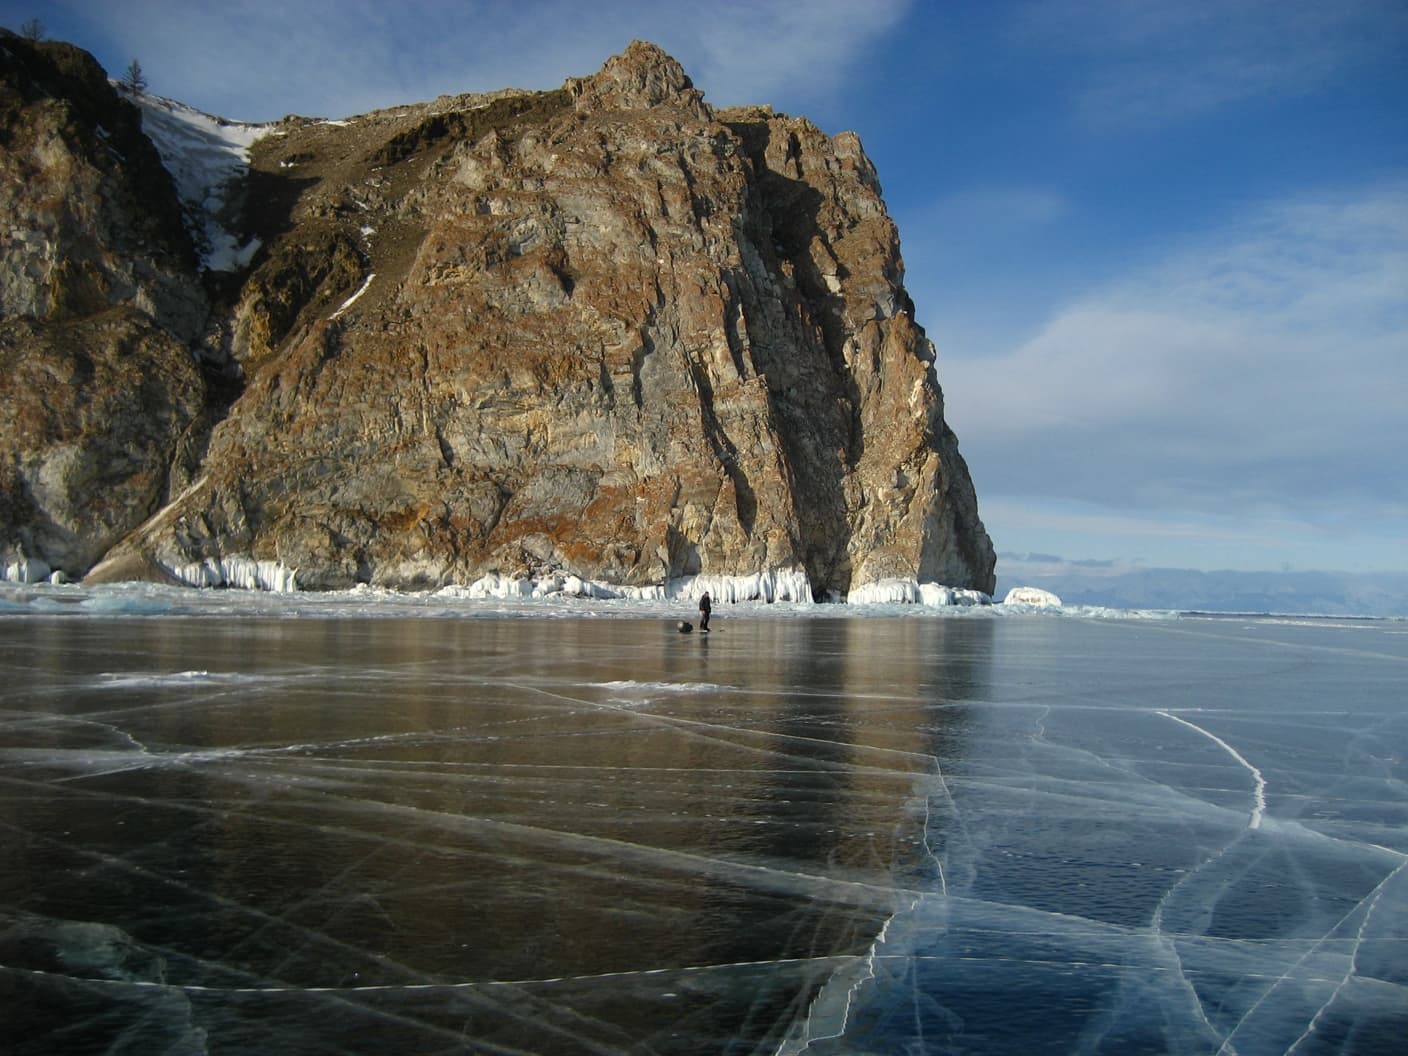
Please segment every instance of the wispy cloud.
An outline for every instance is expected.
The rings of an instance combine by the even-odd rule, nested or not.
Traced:
[[[800,95],[809,102],[843,90],[850,67],[904,19],[914,0],[872,0],[860,8],[849,0],[823,0],[806,3],[729,0],[711,5],[703,17],[697,4],[646,5],[649,10],[677,7],[663,22],[683,29],[679,32],[664,28],[661,39],[678,40],[683,53],[698,57],[694,79],[725,104],[770,102]],[[694,14],[682,16],[681,7]]]
[[[1239,226],[1205,233],[1117,284],[1092,292],[1055,315],[1038,335],[999,357],[944,360],[941,377],[964,448],[985,474],[979,483],[995,492],[1087,500],[1119,509],[1295,511],[1348,505],[1379,518],[1408,511],[1402,460],[1408,439],[1408,186],[1270,204]]]
[[[410,0],[392,5],[376,0],[253,0],[236,5],[187,3],[183,0],[80,0],[63,5],[114,48],[113,63],[139,56],[155,90],[235,118],[263,120],[289,111],[335,117],[448,93],[512,87],[551,88],[570,76],[589,74],[634,39],[650,39],[675,55],[711,100],[720,104],[818,98],[842,89],[847,69],[904,16],[911,0],[879,0],[857,19],[854,5],[838,0],[808,3],[733,0],[704,9],[686,0],[621,0],[584,6],[567,0],[508,3],[495,0]]]
[[[1076,56],[1088,66],[1076,95],[1083,115],[1095,125],[1113,126],[1184,117],[1251,100],[1305,94],[1363,63],[1401,61],[1408,39],[1408,9],[1398,0],[1224,0],[1215,3],[1190,3],[1185,0],[1060,0],[1030,6],[1020,24],[1020,35],[1028,45]]]
[[[1231,501],[1219,511],[1191,512],[1166,509],[1120,510],[1101,503],[983,493],[982,510],[985,523],[1003,552],[1000,562],[1010,573],[1013,552],[1053,550],[1081,556],[1080,564],[1118,568],[1136,566],[1261,569],[1281,567],[1362,570],[1403,569],[1402,517],[1366,522],[1355,508],[1345,509],[1340,518],[1317,518],[1315,510],[1256,513]],[[1100,560],[1088,560],[1086,555],[1099,555]]]
[[[1193,544],[1196,550],[1226,549],[1229,544],[1243,548],[1261,547],[1270,539],[1300,535],[1306,528],[1304,522],[1289,518],[1249,518],[1239,515],[1210,515],[1175,518],[1114,511],[1102,506],[1067,501],[1032,504],[1010,499],[999,498],[985,505],[984,513],[1021,520],[1024,530],[1055,539],[1065,537],[1087,539],[1151,540],[1161,543]],[[1125,557],[1125,563],[1139,563],[1138,557]],[[1108,563],[1118,564],[1123,559],[1114,557]]]

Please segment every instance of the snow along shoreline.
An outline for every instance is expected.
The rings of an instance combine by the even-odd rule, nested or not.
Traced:
[[[694,601],[707,591],[717,604],[749,602],[817,604],[808,577],[801,571],[770,571],[744,575],[698,575],[676,578],[664,584],[639,587],[610,584],[562,572],[540,577],[510,577],[491,572],[467,585],[452,584],[421,593],[444,599],[512,601],[557,598],[639,602]],[[233,588],[272,593],[299,593],[298,572],[280,562],[233,556],[164,568],[175,581],[194,588]],[[914,605],[926,607],[983,606],[994,604],[992,597],[982,592],[894,577],[859,587],[843,598],[833,595],[827,602],[855,605]],[[52,571],[43,560],[24,558],[0,566],[0,581],[28,584],[68,582],[62,571]],[[1010,590],[1003,604],[1039,607],[1060,607],[1061,599],[1048,592],[1026,587]]]

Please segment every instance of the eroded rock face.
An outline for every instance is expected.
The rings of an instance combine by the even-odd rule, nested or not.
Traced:
[[[35,557],[73,577],[82,574],[166,501],[169,486],[182,484],[198,458],[205,389],[189,349],[134,308],[117,308],[81,319],[45,324],[26,319],[0,321],[0,405],[6,408],[0,476],[0,522],[9,533],[15,556]]]
[[[208,392],[192,353],[206,322],[207,306],[169,177],[140,127],[138,112],[112,89],[103,70],[85,52],[61,43],[33,43],[4,33],[0,38],[0,407],[0,564],[28,557],[77,577],[160,506],[197,453]]]
[[[205,323],[205,297],[193,272],[194,256],[171,182],[154,147],[142,133],[139,112],[109,85],[105,72],[87,53],[61,42],[34,43],[6,34],[0,40],[0,211],[5,229],[0,231],[0,316],[57,320],[76,319],[121,303],[140,308],[188,341],[195,341]]]
[[[553,92],[456,97],[333,123],[290,120],[255,146],[250,179],[251,231],[266,247],[236,296],[225,330],[246,383],[181,496],[109,554],[106,569],[169,568],[238,554],[298,568],[300,586],[337,588],[361,581],[407,588],[556,571],[632,586],[688,575],[804,570],[818,593],[896,576],[992,591],[993,555],[954,436],[946,427],[931,349],[904,291],[897,233],[884,208],[876,175],[854,134],[827,137],[808,122],[757,109],[712,111],[675,61],[639,42],[601,70]]]

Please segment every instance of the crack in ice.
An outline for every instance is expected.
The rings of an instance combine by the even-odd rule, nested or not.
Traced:
[[[1359,950],[1363,944],[1366,931],[1386,888],[1391,881],[1408,867],[1407,860],[1379,883],[1372,893],[1372,900],[1365,909],[1364,917],[1357,932],[1354,943],[1349,955],[1349,967],[1329,996],[1311,1019],[1306,1029],[1286,1051],[1288,1056],[1316,1031],[1320,1019],[1335,1001],[1343,990],[1357,974]]]
[[[531,987],[619,979],[698,974],[735,969],[782,967],[857,960],[853,955],[832,954],[815,957],[794,957],[685,965],[544,977],[374,984],[309,986],[222,986],[137,979],[115,979],[100,977],[78,977],[34,968],[0,965],[0,969],[41,977],[80,978],[84,983],[119,988],[127,987],[201,993],[238,994],[328,994],[457,990],[491,987]]]
[[[1221,747],[1252,775],[1254,783],[1253,794],[1253,804],[1247,828],[1252,829],[1260,829],[1264,817],[1266,806],[1266,783],[1262,772],[1226,741],[1207,730],[1179,716],[1166,711],[1161,710],[1156,713],[1181,724],[1197,732]]]
[[[1225,1053],[1237,1053],[1232,1043],[1236,1035],[1253,1015],[1280,986],[1290,981],[1293,972],[1328,942],[1341,925],[1368,903],[1364,921],[1360,928],[1350,955],[1350,971],[1342,978],[1332,994],[1316,1013],[1305,1031],[1292,1047],[1298,1044],[1314,1030],[1315,1021],[1322,1014],[1342,988],[1355,973],[1355,962],[1368,919],[1387,885],[1408,866],[1408,857],[1383,879],[1351,909],[1341,916],[1331,928],[1277,977],[1247,1010],[1227,1034],[1215,1056],[1221,1056]]]
[[[896,958],[882,952],[888,941],[890,928],[901,916],[913,913],[931,895],[923,891],[914,891],[907,907],[896,911],[886,919],[866,953],[852,968],[859,967],[852,977],[843,969],[834,974],[813,1000],[801,1024],[800,1033],[784,1038],[772,1056],[801,1056],[816,1042],[838,1039],[845,1036],[858,995],[865,985],[877,979],[876,963],[888,960],[907,962],[908,957]],[[943,862],[929,840],[932,797],[927,789],[921,789],[920,796],[923,802],[922,843],[924,854],[936,867],[939,884],[939,898],[947,898],[948,890]],[[938,758],[930,755],[931,778],[936,780],[961,827],[963,822],[946,781]],[[828,992],[845,988],[839,997],[830,997]],[[922,1039],[922,1024],[916,1021],[916,1027]],[[904,894],[903,889],[896,888],[896,895]]]

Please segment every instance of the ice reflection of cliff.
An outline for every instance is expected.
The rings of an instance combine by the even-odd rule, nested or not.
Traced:
[[[984,691],[990,621],[741,620],[726,606],[712,635],[678,636],[666,620],[409,619],[31,615],[5,621],[0,820],[8,834],[0,970],[23,1052],[42,1052],[59,1035],[96,1051],[177,1049],[203,1038],[230,1051],[411,1051],[447,1044],[541,1052],[739,1052],[770,1049],[829,979],[865,961],[879,928],[910,901],[937,741],[958,755],[972,722],[963,701]]]

